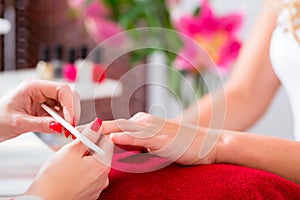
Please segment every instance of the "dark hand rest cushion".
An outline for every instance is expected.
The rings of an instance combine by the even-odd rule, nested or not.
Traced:
[[[277,175],[260,170],[245,167],[226,164],[199,165],[197,166],[184,166],[176,164],[172,164],[165,159],[160,158],[147,153],[142,154],[135,152],[120,151],[115,153],[110,174],[109,173],[110,184],[101,194],[99,199],[137,199],[141,200],[152,199],[228,199],[295,199],[300,199],[300,186]]]

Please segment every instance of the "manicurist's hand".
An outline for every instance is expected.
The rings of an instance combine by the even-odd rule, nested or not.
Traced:
[[[147,148],[151,153],[176,161],[177,163],[189,165],[198,164],[207,164],[215,162],[220,139],[221,134],[217,131],[209,131],[198,126],[182,124],[179,122],[171,120],[159,118],[145,113],[138,113],[129,120],[121,119],[113,121],[106,121],[103,125],[103,132],[110,135],[110,137],[115,144],[139,146]]]
[[[97,199],[102,191],[109,184],[108,173],[110,168],[113,150],[113,143],[109,140],[107,136],[103,136],[99,131],[101,124],[99,124],[99,120],[95,120],[83,130],[86,136],[93,140],[94,139],[98,141],[97,145],[105,151],[105,155],[94,155],[95,153],[91,152],[77,139],[71,143],[68,144],[55,153],[44,165],[25,195],[34,195],[40,197],[44,200],[55,200],[59,199],[70,200],[86,200]]]
[[[16,88],[0,98],[0,142],[17,136],[23,133],[33,131],[47,133],[58,133],[62,131],[61,125],[55,122],[53,118],[48,116],[48,114],[41,108],[41,104],[45,103],[55,109],[70,123],[74,124],[79,117],[80,113],[80,104],[79,97],[71,90],[69,86],[65,84],[46,81],[29,79],[24,81]]]

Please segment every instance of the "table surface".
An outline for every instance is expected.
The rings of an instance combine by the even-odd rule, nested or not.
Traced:
[[[99,84],[95,83],[91,81],[79,81],[75,83],[69,83],[70,86],[79,93],[81,100],[92,100],[96,99],[116,97],[122,95],[123,89],[123,85],[119,81],[112,79],[107,78]],[[0,72],[0,96],[4,95],[5,93],[14,88],[20,83],[27,78],[38,78],[35,69],[23,69],[25,70],[10,71]],[[68,83],[61,79],[55,79],[53,81],[57,82],[61,82]]]
[[[33,133],[26,133],[16,138],[0,143],[0,197],[19,195],[24,193],[27,189],[31,183],[33,179],[37,173],[40,167],[54,152]]]

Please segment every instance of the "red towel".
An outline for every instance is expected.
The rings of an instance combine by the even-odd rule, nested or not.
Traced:
[[[224,164],[203,165],[193,166],[184,166],[175,164],[171,164],[167,160],[146,154],[140,154],[129,152],[118,152],[114,155],[112,169],[109,175],[110,179],[110,185],[100,194],[100,199],[140,199],[144,200],[149,199],[238,199],[300,199],[300,186],[277,175],[260,170],[239,166]],[[149,172],[143,173],[130,173],[134,172],[149,171],[153,169],[160,169]],[[159,167],[169,165],[161,169]]]

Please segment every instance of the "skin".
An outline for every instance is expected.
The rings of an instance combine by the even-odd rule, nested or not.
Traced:
[[[299,156],[300,150],[300,143],[298,142],[250,133],[222,130],[216,130],[204,128],[196,125],[184,124],[178,121],[160,118],[144,113],[138,113],[133,119],[127,120],[121,119],[113,121],[106,121],[103,125],[103,132],[109,135],[114,144],[139,146],[147,148],[149,152],[156,154],[162,157],[168,158],[180,164],[187,165],[196,165],[203,164],[224,163],[233,164],[265,170],[274,173],[300,184],[300,175],[299,170],[300,160]],[[204,140],[208,135],[213,140]],[[178,141],[173,139],[178,137]],[[189,141],[184,143],[181,141]]]
[[[21,83],[18,87],[1,97],[0,102],[1,111],[0,116],[0,142],[9,139],[13,138],[23,133],[33,131],[47,133],[55,133],[55,131],[51,130],[49,125],[52,122],[56,121],[51,117],[41,108],[41,104],[45,103],[54,108],[70,123],[79,119],[80,111],[80,102],[77,94],[72,91],[68,85],[59,83],[54,83],[47,81],[43,81],[32,79],[27,79]]]
[[[277,16],[275,11],[269,3],[266,3],[254,28],[248,39],[244,44],[232,74],[225,86],[225,97],[221,95],[222,91],[215,91],[214,93],[217,97],[213,103],[210,95],[207,95],[186,110],[175,120],[158,118],[144,113],[140,113],[132,119],[128,120],[124,120],[108,121],[104,123],[103,129],[106,134],[109,134],[114,143],[124,145],[133,145],[146,147],[151,152],[167,158],[173,158],[175,162],[182,164],[189,165],[220,163],[226,163],[251,167],[268,171],[279,175],[300,184],[300,174],[299,170],[300,162],[300,142],[243,132],[238,132],[246,129],[254,123],[267,109],[273,97],[280,85],[280,81],[275,74],[272,68],[269,56],[269,49],[271,36],[276,24]],[[171,150],[178,154],[177,150],[180,146],[182,142],[174,140],[175,137],[188,139],[190,142],[190,146],[182,151],[181,155],[176,157],[166,150]],[[221,116],[223,111],[219,109],[221,105],[226,105],[226,113],[224,125],[219,131],[213,129],[221,127],[214,127],[213,122]],[[207,143],[204,138],[209,134],[211,136],[217,135],[214,140]],[[208,154],[200,154],[202,146]],[[227,129],[236,130],[234,131],[228,131]],[[210,150],[206,145],[211,146]],[[213,115],[218,118],[212,118]]]
[[[223,129],[237,130],[241,131],[248,128],[259,119],[266,110],[280,85],[280,81],[279,80],[273,71],[269,56],[269,47],[272,34],[276,25],[277,15],[275,11],[269,3],[266,3],[262,9],[261,13],[252,31],[247,39],[244,43],[232,73],[224,88],[226,96],[225,97],[221,96],[220,91],[214,92],[217,97],[216,102],[212,103],[211,95],[207,95],[200,99],[196,104],[192,105],[187,109],[177,118],[187,123],[197,124],[204,127],[217,128],[221,128],[211,126],[213,121],[212,116],[223,115],[218,113],[218,109],[214,110],[211,108],[226,105],[226,115]],[[241,115],[241,113],[248,113],[245,115]]]
[[[109,167],[101,164],[94,156],[88,155],[87,157],[87,148],[78,140],[77,140],[65,146],[51,157],[43,166],[32,184],[25,194],[38,196],[45,200],[68,199],[68,200],[83,199],[98,199],[99,196],[102,190],[108,186],[109,182],[108,177]]]
[[[26,194],[38,196],[45,200],[49,200],[64,199],[68,200],[81,199],[97,199],[102,191],[108,184],[108,171],[109,173],[113,145],[107,143],[106,141],[102,142],[100,147],[106,151],[105,157],[100,157],[101,162],[88,152],[87,148],[77,139],[62,148],[51,157],[42,167]],[[23,82],[14,90],[0,98],[0,135],[1,141],[15,137],[23,133],[31,131],[36,131],[48,133],[54,133],[49,127],[49,124],[55,120],[47,115],[41,107],[41,103],[45,103],[54,108],[67,120],[71,122],[78,118],[80,113],[80,104],[76,94],[65,84],[30,79]],[[90,139],[96,139],[100,136],[92,128],[93,122],[89,125],[87,125],[83,131]],[[92,136],[97,134],[97,137]]]

